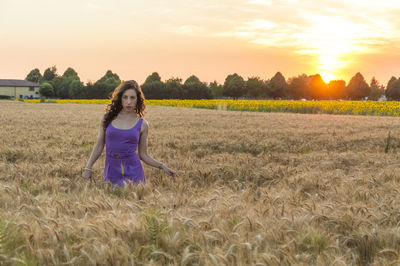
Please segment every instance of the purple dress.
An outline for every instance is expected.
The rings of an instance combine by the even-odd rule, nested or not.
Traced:
[[[143,119],[139,117],[139,121],[130,129],[121,129],[115,128],[111,123],[106,127],[105,138],[106,150],[104,174],[104,181],[110,181],[113,185],[117,185],[123,188],[124,183],[131,182],[137,184],[140,182],[145,182],[145,177],[142,165],[136,152],[139,141],[141,127]]]

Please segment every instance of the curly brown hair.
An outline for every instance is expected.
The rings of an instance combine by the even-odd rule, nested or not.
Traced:
[[[145,98],[141,89],[138,85],[136,81],[132,80],[127,81],[123,81],[114,91],[111,98],[112,101],[111,104],[107,105],[106,110],[103,121],[103,126],[105,131],[111,122],[119,113],[122,109],[122,103],[121,99],[124,92],[129,89],[134,89],[137,94],[137,101],[135,111],[140,117],[144,117],[144,112],[145,106],[144,102]]]

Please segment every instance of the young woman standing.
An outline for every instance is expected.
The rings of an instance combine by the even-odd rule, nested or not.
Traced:
[[[96,143],[92,151],[91,155],[82,175],[83,177],[88,179],[92,178],[92,166],[100,156],[106,145],[106,150],[104,174],[104,181],[110,181],[113,185],[117,185],[123,187],[125,183],[132,182],[135,184],[146,181],[142,165],[140,160],[151,166],[161,169],[171,176],[175,179],[177,173],[162,163],[157,161],[147,154],[147,140],[149,128],[147,120],[143,119],[145,106],[143,93],[135,81],[131,80],[121,83],[114,91],[112,97],[112,103],[107,106],[106,112],[101,122]],[[139,152],[136,153],[137,147]]]

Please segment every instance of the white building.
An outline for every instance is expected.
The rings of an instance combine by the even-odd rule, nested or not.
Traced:
[[[3,96],[12,98],[16,99],[33,98],[38,98],[40,97],[39,90],[40,84],[24,80],[6,79],[0,79],[0,97]]]

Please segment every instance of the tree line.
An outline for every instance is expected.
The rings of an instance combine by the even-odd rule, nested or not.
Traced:
[[[97,81],[93,83],[89,82],[85,85],[80,79],[77,72],[71,67],[67,68],[62,75],[58,75],[56,66],[53,66],[46,69],[42,75],[38,68],[31,70],[25,79],[32,82],[39,83],[40,87],[39,91],[41,96],[53,98],[70,99],[104,99],[108,98],[110,94],[121,82],[119,76],[111,71],[107,71],[106,74]]]
[[[332,80],[326,84],[319,74],[311,75],[303,74],[287,79],[278,71],[271,79],[265,80],[258,77],[250,77],[246,80],[236,73],[227,76],[223,84],[219,84],[215,81],[210,83],[202,82],[195,74],[184,80],[173,77],[163,82],[158,72],[154,72],[148,76],[141,87],[146,99],[200,99],[231,98],[236,99],[240,98],[261,99],[315,99],[320,100],[324,99],[371,100],[377,100],[383,96],[390,100],[400,100],[400,78],[392,77],[386,87],[378,82],[374,76],[368,84],[361,73],[356,73],[350,80],[348,84],[343,80]],[[52,97],[66,99],[105,99],[110,97],[112,92],[121,82],[118,75],[109,70],[98,81],[85,84],[81,81],[76,71],[70,67],[60,76],[55,65],[46,69],[42,75],[37,68],[31,70],[25,79],[40,84],[40,94],[45,97]]]

